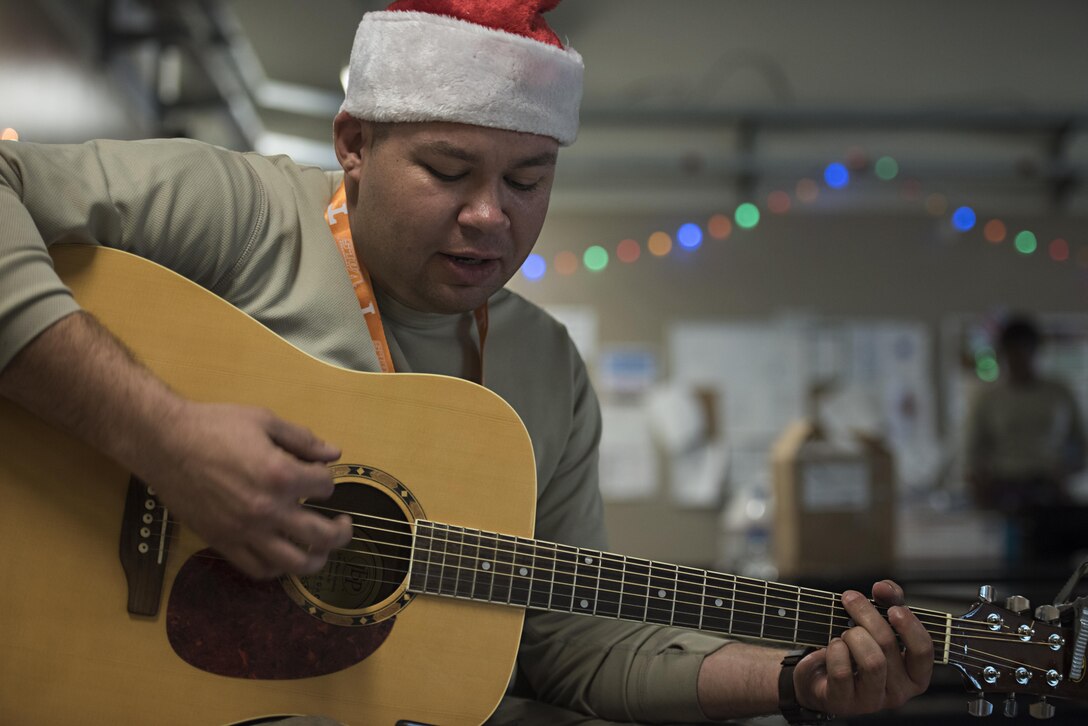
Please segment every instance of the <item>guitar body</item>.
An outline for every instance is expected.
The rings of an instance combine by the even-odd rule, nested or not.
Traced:
[[[353,619],[311,612],[282,582],[254,583],[233,574],[184,526],[174,526],[162,572],[161,603],[153,616],[128,613],[129,585],[118,554],[130,475],[114,463],[6,401],[0,399],[0,582],[0,723],[42,726],[77,724],[226,724],[273,714],[323,714],[349,724],[394,724],[400,719],[437,724],[482,723],[501,699],[514,665],[524,611],[445,597],[411,596],[399,589],[380,614]],[[327,365],[303,353],[212,294],[157,265],[118,251],[75,245],[53,251],[58,271],[80,302],[177,391],[193,399],[262,405],[343,448],[342,460],[391,481],[388,497],[413,500],[405,514],[531,537],[535,501],[535,469],[530,440],[515,412],[497,396],[474,384],[434,375],[358,373]]]

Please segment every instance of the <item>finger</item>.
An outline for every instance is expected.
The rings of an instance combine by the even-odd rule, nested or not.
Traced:
[[[870,633],[861,627],[854,627],[843,633],[842,639],[848,646],[856,672],[854,676],[854,709],[864,712],[879,709],[883,703],[887,680],[887,659],[886,655]]]
[[[899,637],[897,647],[901,645],[902,655],[895,657],[889,652],[889,697],[904,700],[926,689],[933,671],[933,644],[931,636],[916,616],[903,606],[904,596],[902,588],[892,580],[884,580],[873,585],[873,596],[879,603],[889,606],[887,619]]]
[[[347,545],[351,541],[353,528],[350,517],[341,514],[335,518],[330,518],[299,507],[298,510],[289,514],[281,524],[282,532],[293,541],[313,552],[323,554]]]
[[[826,661],[828,649],[823,648],[808,655],[797,664],[795,671],[796,691],[800,699],[802,692],[807,692],[814,701],[811,701],[816,711],[832,712],[827,705],[827,682]]]
[[[848,591],[843,596],[844,606],[857,625],[843,635],[849,647],[857,669],[858,690],[859,698],[871,708],[881,708],[890,685],[897,695],[903,690],[903,682],[907,680],[896,634],[890,625],[874,606],[860,592]]]
[[[317,462],[308,463],[301,461],[286,451],[278,450],[266,461],[263,477],[272,490],[283,494],[295,502],[305,499],[324,500],[331,496],[334,490],[334,484],[331,471],[326,464]]]
[[[904,593],[901,587],[893,581],[889,580],[884,580],[874,584],[872,591],[874,600],[885,606],[904,605]]]
[[[898,653],[898,645],[894,632],[889,624],[872,603],[859,592],[848,589],[843,595],[842,600],[844,607],[856,625],[864,629],[876,642],[884,653]]]
[[[900,637],[904,650],[901,658],[906,675],[917,690],[909,695],[916,695],[927,688],[932,675],[934,660],[934,644],[930,634],[916,616],[907,607],[895,606],[888,610],[889,621]]]
[[[854,668],[849,648],[843,639],[837,637],[831,641],[826,649],[825,664],[827,683],[827,710],[839,714],[850,714],[853,710],[851,706],[855,699],[855,691]]]
[[[315,573],[323,567],[327,560],[328,553],[324,551],[312,551],[282,535],[270,537],[260,544],[259,553],[267,561],[277,574],[307,575]]]
[[[297,498],[302,499],[325,500],[332,496],[334,489],[334,484],[331,471],[325,463],[300,463],[296,461],[295,466],[297,474],[296,487],[294,491]]]
[[[300,459],[312,462],[330,462],[340,457],[340,450],[333,445],[318,438],[308,429],[273,416],[269,421],[267,430],[273,441],[279,446]]]

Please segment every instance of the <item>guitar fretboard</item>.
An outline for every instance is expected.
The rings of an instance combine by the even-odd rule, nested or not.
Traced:
[[[416,522],[409,586],[413,592],[495,603],[540,610],[572,613],[683,627],[721,634],[803,645],[824,646],[854,624],[834,593],[587,549],[421,520]],[[926,627],[934,638],[937,653],[947,652],[946,614],[933,612]]]

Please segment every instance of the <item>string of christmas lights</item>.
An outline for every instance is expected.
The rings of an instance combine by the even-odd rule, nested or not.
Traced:
[[[650,234],[645,243],[645,248],[651,257],[664,257],[676,250],[694,250],[700,247],[707,236],[715,240],[726,240],[737,230],[751,230],[760,223],[761,208],[751,201],[738,204],[731,215],[721,212],[711,215],[704,226],[691,222],[681,224],[674,236],[661,230]],[[868,171],[883,182],[892,182],[900,178],[900,166],[894,158],[882,155],[869,166],[862,151],[855,149],[846,154],[848,163],[832,162],[824,168],[822,182],[832,192],[844,190],[849,186],[852,174]],[[928,214],[935,217],[947,216],[953,228],[963,234],[978,228],[980,221],[974,208],[966,204],[949,211],[948,197],[938,192],[924,194],[921,183],[915,179],[900,180],[902,197],[912,201],[920,201]],[[551,267],[557,275],[568,276],[580,271],[599,272],[607,268],[611,260],[610,252],[603,245],[592,245],[579,255],[569,249],[554,254]],[[1013,232],[1000,217],[992,217],[981,226],[981,236],[987,243],[1000,244],[1011,238],[1013,248],[1021,255],[1035,254],[1041,245],[1034,231],[1024,229]],[[794,200],[802,204],[812,204],[819,196],[822,187],[817,180],[805,177],[797,181],[792,197],[787,191],[775,190],[766,195],[765,210],[779,216],[787,213],[794,207]],[[519,273],[529,281],[541,281],[549,272],[548,260],[535,252],[527,258]],[[636,239],[625,238],[615,245],[614,257],[622,263],[631,264],[642,258],[643,247]],[[1072,260],[1072,245],[1063,237],[1056,237],[1046,244],[1047,253],[1056,263]],[[1076,262],[1081,268],[1088,268],[1088,244],[1078,251]]]

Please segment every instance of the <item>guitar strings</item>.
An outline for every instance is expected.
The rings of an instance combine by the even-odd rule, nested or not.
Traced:
[[[754,615],[758,617],[760,614],[760,610],[751,610],[736,607],[737,604],[744,605],[749,605],[757,607],[764,608],[762,612],[766,612],[766,603],[761,603],[756,601],[739,599],[735,595],[732,599],[734,603],[730,610],[735,616],[737,613]],[[934,632],[930,630],[930,634],[939,640],[943,640],[947,630],[954,629],[960,637],[968,638],[973,637],[968,635],[963,625],[955,625],[950,627],[950,623],[938,623],[938,629]],[[844,616],[834,616],[828,624],[829,630],[829,635],[836,630],[836,624],[839,632],[846,630],[850,624],[850,620]],[[787,643],[791,643],[796,642],[792,639],[776,638],[766,632],[767,628],[763,627],[758,637],[764,640]],[[656,613],[664,612],[669,609],[655,606],[651,608],[649,601],[647,601],[644,611],[643,621],[649,621],[649,616],[651,609]],[[998,657],[988,652],[989,662],[997,662],[1002,661],[1016,665],[1027,665],[1002,657]],[[796,623],[795,636],[800,634],[800,623],[801,621],[800,614],[805,611],[802,609],[798,611],[798,617],[794,619]],[[1002,640],[1007,638],[995,637],[1000,634],[995,633],[985,638],[975,638],[979,640]],[[399,579],[394,581],[380,581],[384,584],[397,585],[403,584],[403,579]],[[380,555],[386,559],[397,559],[406,560],[407,558],[399,557],[388,555]],[[403,546],[395,543],[377,541],[378,544],[383,544],[387,546]],[[720,629],[709,628],[704,625],[702,629],[717,632],[724,632]],[[757,637],[755,633],[740,633],[741,636]],[[821,635],[821,639],[813,644],[823,645],[824,636]],[[449,567],[459,569],[468,569],[450,564]],[[573,600],[574,592],[574,586],[571,582],[571,594]],[[405,537],[409,536],[406,532],[398,532],[398,534]],[[343,558],[333,556],[333,560],[344,561]],[[729,634],[734,634],[731,628],[724,631]],[[1043,670],[1036,667],[1028,665],[1033,670]],[[667,622],[671,622],[674,619],[671,614]],[[734,624],[731,616],[730,621],[730,627]],[[695,601],[687,601],[688,604],[695,604]],[[526,607],[535,607],[526,602]],[[350,552],[359,552],[355,550],[343,550]],[[1047,645],[1044,643],[1034,643],[1038,645]],[[610,591],[613,592],[619,592],[622,596],[622,591]],[[945,614],[943,618],[951,618]],[[814,622],[809,619],[804,622]],[[780,628],[783,626],[772,626],[772,628],[776,627]],[[970,625],[974,626],[974,624],[966,621]],[[572,613],[577,611],[572,608]],[[362,538],[354,538],[359,541]],[[991,629],[985,628],[988,632]],[[951,655],[948,660],[951,662]],[[441,595],[443,593],[433,593]],[[549,608],[544,609],[551,609],[549,602]],[[820,621],[821,626],[824,624]]]
[[[820,600],[827,600],[828,604],[816,603],[824,607],[837,607],[837,595],[824,591],[792,586],[733,575],[724,576],[710,571],[701,571],[704,577],[710,576],[715,580],[721,582],[733,582],[734,589],[744,581],[750,586],[764,589],[766,598],[770,597],[769,589],[774,589],[781,592],[788,592],[792,595],[796,594],[800,605],[800,595],[807,594]],[[355,518],[387,522],[406,527],[409,531],[413,528],[413,524],[405,521],[361,512],[347,511],[308,502],[302,506],[317,510],[349,514],[352,518],[353,527],[362,528],[366,526],[357,523]],[[535,549],[539,549],[539,544],[535,541],[529,541],[515,537],[514,542],[515,546],[520,543]],[[626,557],[609,553],[600,552],[602,561],[610,556],[615,561],[628,561]],[[476,529],[477,534],[486,536],[495,543],[501,543],[501,540],[497,534],[485,533]],[[383,531],[405,536],[412,536],[408,533],[395,530],[382,530],[371,526],[376,531]],[[929,614],[939,616],[942,620],[951,616],[934,611],[928,611]],[[397,543],[384,543],[388,546],[394,546],[407,547],[411,550],[411,545],[401,545]],[[921,615],[926,610],[911,608],[917,615]],[[544,557],[545,561],[549,559],[554,563],[559,562],[558,558],[552,558]],[[613,567],[608,569],[613,572],[621,572],[623,571]],[[680,593],[679,589],[674,590],[667,588],[671,592]],[[679,578],[680,570],[678,566],[676,578]],[[816,611],[808,611],[813,614],[823,614]],[[553,545],[557,553],[559,546]],[[580,554],[580,550],[576,549],[576,556]],[[758,604],[753,601],[747,604]],[[553,569],[553,573],[559,572]],[[613,579],[612,582],[619,582]]]
[[[735,581],[737,584],[741,584],[740,580],[748,580],[750,586],[762,589],[767,585],[767,589],[775,589],[781,592],[787,593],[791,596],[808,594],[819,598],[828,600],[827,604],[815,603],[825,607],[840,608],[837,594],[806,588],[800,588],[796,586],[784,585],[731,575],[718,575],[710,571],[699,571],[702,573],[723,582]],[[921,608],[910,608],[922,620],[929,618],[931,624],[939,628],[938,634],[942,634],[948,623],[948,619],[952,617],[946,613],[928,610]],[[469,560],[476,559],[477,562],[483,559],[477,555],[475,558],[461,553],[451,553],[447,550],[444,554],[457,557],[461,559],[468,557]],[[987,624],[975,624],[970,621],[964,621],[981,630],[993,631]],[[542,561],[556,563],[558,560],[552,557],[536,555],[537,561]],[[623,569],[612,567],[602,567],[600,567],[601,572],[609,571],[615,573],[623,573]],[[522,543],[540,550],[535,541],[526,542],[525,540],[520,540],[514,544]],[[600,580],[614,583],[618,583],[622,584],[622,581],[614,578],[609,578],[601,576]],[[386,529],[371,527],[370,529],[374,531],[387,532],[393,532],[399,534],[408,534]],[[673,593],[687,592],[677,588],[668,587],[661,588]],[[613,555],[614,561],[620,565],[625,558],[621,555]],[[602,562],[607,561],[609,557],[609,553],[599,552]],[[845,629],[845,624],[850,620],[845,614],[842,616],[837,616],[844,624],[843,629]],[[480,532],[493,541],[501,543],[496,536]],[[539,568],[535,568],[554,574],[560,571],[555,569]],[[1019,634],[1010,632],[1003,634],[1013,638],[1020,638]],[[462,570],[471,570],[478,573],[478,570],[469,567],[455,566]],[[384,543],[390,546],[398,546],[411,548],[411,545],[399,545],[395,543]],[[383,521],[391,521],[401,524],[408,524],[397,520],[389,520],[385,518],[377,518]],[[699,601],[691,601],[677,600],[686,604],[698,604]],[[747,604],[758,605],[762,604],[755,601],[741,601]],[[824,614],[820,611],[811,610],[807,611],[812,614]],[[445,540],[444,543],[457,545],[462,543],[451,542],[450,540]],[[612,590],[607,590],[607,592],[613,593],[617,592],[622,594],[622,590],[618,591]],[[436,550],[427,550],[428,553],[432,554],[440,551]],[[515,563],[511,562],[502,564],[509,564],[512,568]],[[749,592],[748,595],[754,595],[758,593]],[[370,517],[374,515],[362,515],[365,517]],[[766,597],[771,598],[769,591]],[[800,608],[801,613],[806,611],[802,608]],[[355,525],[361,528],[365,525]],[[880,610],[886,610],[886,608],[881,607]],[[934,616],[938,619],[933,620]],[[646,586],[649,587],[648,581]],[[435,530],[440,532],[443,530]]]
[[[949,655],[948,662],[952,664],[968,665],[967,661],[975,661],[988,664],[1001,663],[1011,666],[1021,666],[1033,671],[1044,672],[1044,668],[1021,662],[983,650],[965,645],[962,657],[967,660],[959,660],[961,654],[954,649]],[[706,632],[716,632],[743,637],[757,637],[763,641],[794,645],[800,642],[807,644],[824,645],[820,642],[810,643],[765,634],[758,636],[754,634],[734,633],[730,630],[723,631],[703,627]],[[957,623],[951,627],[959,636],[969,640],[1002,640],[991,636],[986,638],[968,635],[963,625],[973,625],[969,622],[954,618]],[[404,583],[404,579],[388,580],[377,580],[383,584],[398,586]],[[474,599],[454,595],[439,593],[428,593],[430,594],[453,599]],[[198,554],[193,556],[225,561],[221,555]],[[526,603],[526,609],[552,610]],[[755,614],[759,611],[734,610],[733,612]],[[759,605],[761,603],[741,600],[741,604]],[[332,556],[331,560],[345,562],[344,558]],[[842,629],[846,628],[846,618],[838,618],[844,622]],[[358,552],[351,550],[340,550],[344,552]],[[622,618],[628,620],[638,620],[635,618]],[[1047,645],[1044,643],[1034,643],[1040,645]]]
[[[709,571],[697,571],[722,583],[732,582],[734,594],[731,600],[736,603],[761,607],[764,613],[769,605],[766,601],[771,598],[770,589],[789,593],[791,597],[797,597],[797,601],[800,606],[800,596],[806,593],[811,597],[815,597],[821,600],[827,600],[827,603],[811,603],[824,608],[830,608],[834,610],[840,607],[837,601],[837,595],[829,592],[781,584],[733,575],[723,575]],[[347,513],[353,516],[353,527],[363,529],[368,528],[373,531],[388,532],[407,538],[411,537],[412,524],[402,520],[355,512],[349,512],[311,504],[307,504],[310,508]],[[910,608],[924,625],[931,625],[935,627],[936,631],[930,631],[930,635],[944,639],[948,625],[948,619],[952,617],[946,613],[918,608]],[[737,599],[736,594],[740,592],[738,586],[743,584],[766,591],[763,597],[764,602]],[[392,523],[405,528],[409,531],[381,529],[376,527],[354,523],[354,517]],[[832,615],[831,620],[828,624],[830,631],[834,631],[837,624],[841,632],[850,627],[851,619],[845,613],[841,615]],[[393,542],[385,542],[378,540],[369,540],[353,537],[353,541],[359,541],[388,546],[412,549],[412,546]],[[514,545],[521,544],[539,550],[540,542],[511,537]],[[798,613],[823,616],[828,613],[818,610],[790,607],[791,610],[796,609]],[[993,632],[987,624],[977,624],[970,621],[962,621],[981,631]],[[498,535],[477,531],[477,533],[484,536],[497,544],[503,544]],[[460,559],[465,555],[449,553],[449,551],[425,550],[429,554],[442,553],[444,560],[446,555],[456,556]],[[703,606],[702,601],[686,600],[676,597],[676,603]],[[677,595],[684,591],[678,588],[668,587],[662,588],[656,588]],[[1019,635],[1012,632],[1000,633],[1007,639],[1020,639]],[[558,558],[537,555],[537,559],[557,563]],[[607,568],[599,566],[599,570],[603,573],[605,570],[622,573],[624,571],[613,567]],[[603,561],[609,557],[610,553],[593,551]],[[387,554],[382,557],[410,561],[411,557],[399,557]],[[600,577],[599,580],[622,584],[622,581],[612,578]],[[470,570],[475,573],[480,571],[467,567],[448,565],[457,569],[466,571]],[[620,563],[627,558],[621,555],[611,555],[615,562]],[[559,573],[558,569],[535,568],[553,574]],[[361,554],[368,554],[364,551],[352,550],[344,547],[343,551]],[[739,610],[742,614],[757,614],[761,611]],[[611,594],[617,593],[622,596],[623,590],[603,590]],[[824,620],[815,621],[805,619],[805,623],[816,623],[822,625]],[[646,588],[650,586],[650,573],[641,576],[647,577]],[[747,592],[746,595],[759,597],[759,593]],[[577,556],[581,552],[576,548],[571,548],[576,551],[571,553]],[[436,532],[449,532],[453,530],[442,530],[434,528]],[[478,557],[472,558],[478,561],[488,561]],[[879,610],[886,612],[886,608],[878,606]],[[450,540],[444,540],[445,544],[451,544]],[[573,593],[575,583],[570,584]],[[1045,643],[1037,643],[1041,645],[1049,646]],[[514,563],[512,561],[509,566],[513,567]],[[571,578],[575,577],[571,571]],[[599,586],[596,591],[601,592]],[[654,610],[661,610],[660,606]],[[801,620],[797,618],[799,626]],[[647,565],[652,564],[645,560]],[[452,542],[456,545],[461,543]],[[933,620],[935,615],[937,619]]]

